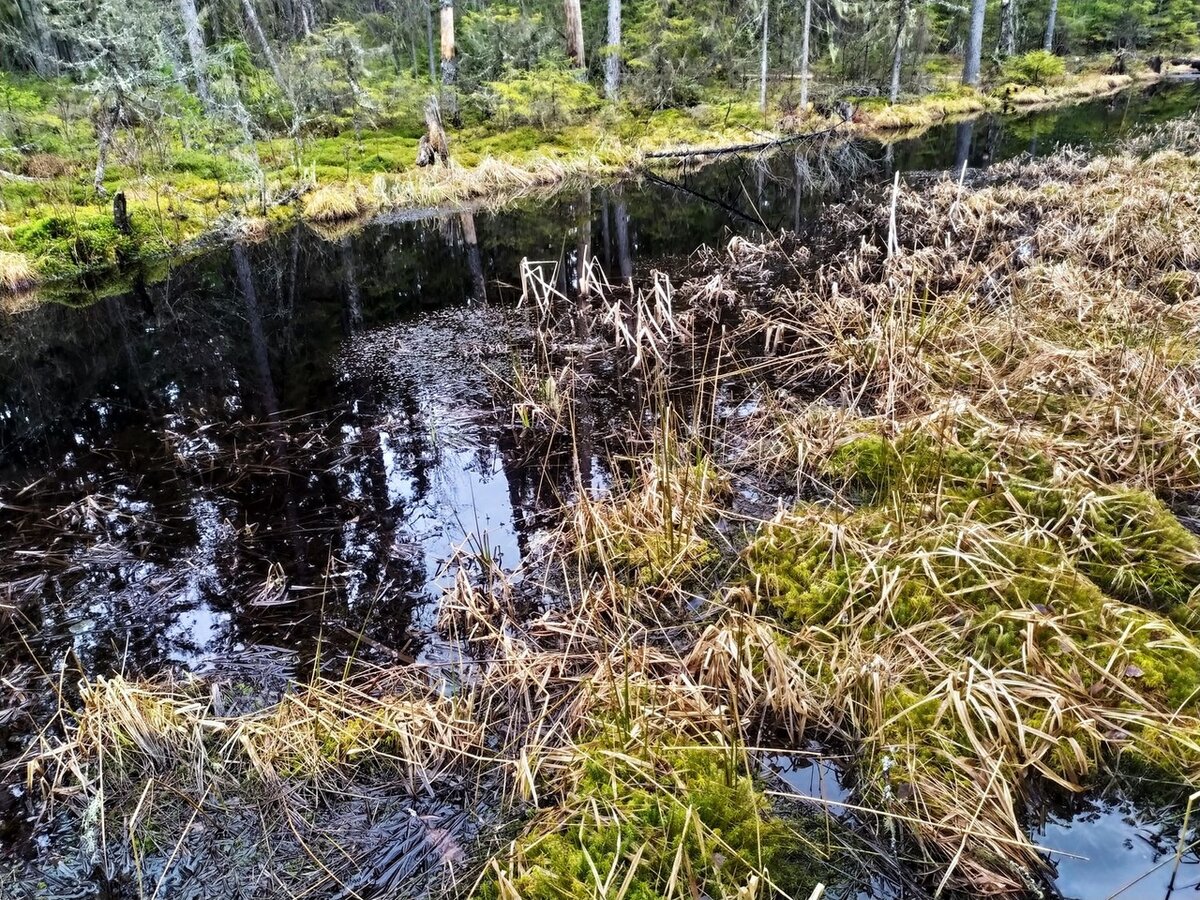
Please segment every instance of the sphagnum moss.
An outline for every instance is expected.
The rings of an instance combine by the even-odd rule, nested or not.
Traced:
[[[504,863],[487,874],[476,895],[484,900],[516,896],[532,900],[618,896],[635,900],[656,900],[676,895],[680,885],[691,883],[709,897],[735,896],[757,882],[769,896],[780,889],[789,896],[808,896],[820,879],[819,851],[790,823],[771,813],[763,793],[722,747],[654,748],[650,754],[640,742],[632,747],[583,747],[582,777],[560,807],[537,816],[507,854]]]

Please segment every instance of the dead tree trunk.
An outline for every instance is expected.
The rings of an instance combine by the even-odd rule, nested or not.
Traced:
[[[565,26],[568,57],[576,68],[585,69],[584,38],[580,0],[564,0]]]
[[[445,166],[449,166],[449,146],[442,119],[440,103],[436,97],[430,97],[426,104],[425,117],[427,131],[420,139],[417,152],[416,163],[419,167],[429,166],[439,161]]]
[[[765,114],[767,110],[767,85],[768,63],[769,15],[769,0],[763,0],[762,20],[760,79],[760,110]]]
[[[605,64],[605,95],[610,100],[615,100],[619,92],[621,69],[621,54],[622,0],[608,0],[607,35],[608,46]]]
[[[986,12],[986,0],[971,0],[971,16],[964,61],[963,76],[962,80],[965,85],[977,86],[979,82],[982,54],[982,43]]]
[[[115,195],[113,201],[113,215],[114,225],[118,232],[126,236],[132,236],[132,228],[128,212],[126,196],[123,191],[118,191]]]
[[[889,98],[891,104],[895,104],[899,98],[902,68],[902,57],[904,33],[907,22],[909,0],[899,0],[895,38],[893,49],[893,57]]]
[[[207,69],[207,58],[201,29],[199,23],[195,0],[179,0],[179,6],[196,85],[197,93],[206,108],[211,107],[211,97],[209,89]]]
[[[425,8],[427,42],[429,69],[431,83],[436,83],[438,76],[434,41],[434,32],[432,8],[432,0],[425,0],[424,4]]]
[[[800,107],[802,115],[807,111],[810,73],[810,43],[812,0],[805,0],[801,52],[800,76],[801,80],[800,93]]]
[[[276,58],[262,27],[252,0],[243,0],[243,7],[246,20],[272,73],[273,77],[282,92],[287,93],[284,80]]]
[[[106,193],[104,183],[106,172],[107,158],[116,129],[122,115],[123,105],[119,97],[110,105],[104,106],[99,113],[96,124],[98,149],[97,162],[93,177],[93,188],[96,195],[103,197]]]
[[[999,44],[998,49],[1001,55],[1007,57],[1016,54],[1016,39],[1017,7],[1016,0],[1001,0],[1000,7],[1000,14],[1001,18]]]
[[[443,85],[453,85],[456,80],[457,70],[455,33],[454,10],[453,0],[440,0],[440,26],[441,72]]]
[[[1058,0],[1050,0],[1043,43],[1043,49],[1047,52],[1053,52],[1054,39],[1056,28],[1056,21],[1058,4]]]

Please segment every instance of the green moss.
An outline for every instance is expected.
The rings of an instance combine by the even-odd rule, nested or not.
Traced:
[[[597,895],[595,873],[615,873],[614,885],[628,885],[621,897],[651,900],[668,897],[667,886],[691,883],[702,896],[733,896],[757,873],[764,873],[787,896],[807,896],[817,881],[828,881],[832,873],[797,824],[774,815],[754,779],[745,772],[745,757],[722,746],[687,747],[630,739],[628,732],[612,726],[583,749],[582,774],[560,809],[536,817],[500,864],[506,880],[524,900],[556,900]],[[483,900],[513,895],[502,890],[495,874],[488,874],[475,895]]]
[[[13,232],[13,241],[16,247],[34,258],[41,273],[49,277],[70,277],[85,271],[100,270],[117,266],[119,252],[132,250],[132,240],[118,231],[110,214],[84,212],[76,210],[73,215],[53,214],[19,225]]]
[[[1185,637],[1195,625],[1200,592],[1200,543],[1157,498],[1143,491],[1054,481],[1044,459],[1018,448],[999,450],[948,440],[940,442],[919,433],[892,439],[876,437],[852,441],[834,454],[824,469],[861,501],[855,509],[837,516],[821,504],[803,504],[794,515],[763,529],[748,551],[749,573],[781,616],[796,626],[859,627],[865,611],[876,610],[866,633],[884,637],[895,630],[922,627],[926,634],[947,634],[963,653],[994,667],[1021,666],[1029,648],[1051,655],[1058,653],[1058,631],[1031,625],[1031,610],[1069,622],[1079,651],[1103,670],[1111,665],[1113,629],[1130,630],[1119,652],[1129,656],[1140,685],[1166,705],[1198,704],[1200,683],[1196,649]],[[1115,622],[1113,610],[1125,610],[1125,622]]]

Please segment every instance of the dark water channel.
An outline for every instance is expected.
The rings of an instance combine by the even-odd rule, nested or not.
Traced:
[[[866,143],[775,155],[765,165],[734,158],[690,174],[667,173],[616,186],[578,186],[504,208],[413,220],[400,216],[339,238],[300,226],[261,244],[219,250],[177,268],[167,280],[76,307],[55,303],[0,319],[0,679],[0,760],[19,754],[45,685],[44,674],[149,676],[170,669],[284,682],[349,658],[378,663],[435,658],[455,651],[435,639],[431,626],[448,559],[463,545],[486,546],[509,568],[516,567],[569,491],[577,465],[601,482],[604,427],[584,459],[530,457],[512,436],[498,374],[531,338],[525,314],[517,310],[520,259],[556,261],[563,289],[571,290],[582,248],[590,248],[612,281],[670,266],[701,245],[788,228],[803,231],[823,205],[889,180],[891,172],[983,166],[1024,153],[1043,154],[1064,143],[1100,146],[1134,129],[1175,117],[1200,106],[1200,83],[1182,82],[1059,111],[944,126],[887,148]],[[1172,866],[1152,869],[1174,853],[1173,839],[1122,800],[1104,800],[1048,822],[1038,840],[1068,853],[1060,864],[1065,896],[1102,897],[1154,869],[1119,898],[1164,898]],[[1176,893],[1196,890],[1200,869],[1193,853],[1175,880]],[[616,429],[626,413],[617,406],[593,408],[594,422]]]

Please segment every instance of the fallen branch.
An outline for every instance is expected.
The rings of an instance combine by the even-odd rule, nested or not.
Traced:
[[[837,133],[842,123],[837,123],[829,128],[819,131],[792,135],[763,141],[709,148],[685,148],[649,152],[644,154],[644,158],[650,159],[673,158],[684,158],[698,156],[712,156],[761,151],[802,141],[827,137]]]

